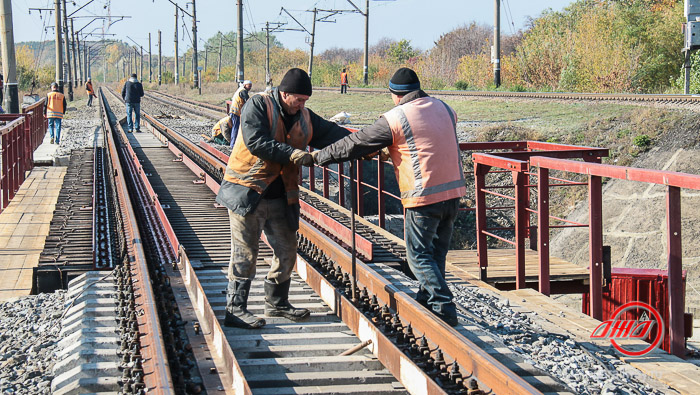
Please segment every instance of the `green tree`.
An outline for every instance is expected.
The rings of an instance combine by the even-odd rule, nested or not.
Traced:
[[[392,43],[386,53],[386,56],[393,62],[397,64],[406,63],[409,59],[419,56],[420,52],[412,47],[409,40],[403,39],[397,42]]]

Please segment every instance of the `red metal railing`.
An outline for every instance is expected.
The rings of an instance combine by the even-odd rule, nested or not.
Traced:
[[[0,149],[2,153],[2,164],[0,178],[0,213],[8,206],[10,200],[14,197],[25,177],[27,166],[27,161],[22,158],[26,157],[29,146],[25,132],[25,117],[21,115],[0,115],[0,121],[5,121],[8,123],[0,128]]]
[[[682,173],[634,168],[541,157],[530,158],[530,165],[539,167],[540,177],[544,178],[547,171],[554,170],[587,175],[589,188],[589,248],[591,275],[591,315],[598,319],[602,319],[602,296],[600,292],[592,292],[602,288],[602,195],[601,186],[602,177],[662,185],[666,185],[667,253],[670,327],[671,341],[671,353],[680,357],[685,355],[684,330],[684,298],[682,280],[681,204],[681,188],[700,190],[700,176]]]
[[[0,144],[0,150],[2,157],[2,164],[0,176],[0,212],[4,211],[26,177],[26,172],[33,169],[33,152],[41,143],[47,128],[47,122],[43,116],[44,99],[32,105],[24,108],[22,114],[0,114],[0,120],[7,123],[0,128],[1,139]]]

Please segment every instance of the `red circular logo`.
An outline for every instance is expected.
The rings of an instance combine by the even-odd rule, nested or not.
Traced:
[[[615,310],[611,319],[603,322],[593,331],[591,338],[605,338],[609,339],[612,345],[621,353],[628,356],[641,356],[647,354],[659,346],[663,340],[665,330],[663,321],[659,312],[647,303],[635,301],[626,303]],[[629,339],[636,339],[643,340],[650,336],[654,328],[656,325],[656,334],[649,346],[639,351],[628,350],[621,346],[616,340]],[[632,320],[628,320],[624,319],[624,313],[632,309],[639,310],[643,310],[647,313],[642,313],[639,318]]]

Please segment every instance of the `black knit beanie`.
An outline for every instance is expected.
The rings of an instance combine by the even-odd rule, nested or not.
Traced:
[[[309,75],[304,70],[297,68],[291,68],[284,76],[278,87],[279,91],[284,92],[309,96],[312,96],[312,84]]]
[[[412,91],[420,90],[420,82],[418,77],[414,71],[408,68],[403,67],[397,70],[391,79],[389,83],[389,90],[393,93],[397,95],[404,95]]]

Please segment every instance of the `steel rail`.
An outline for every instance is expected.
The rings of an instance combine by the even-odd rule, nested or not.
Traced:
[[[168,394],[174,392],[174,388],[158,314],[154,303],[155,299],[147,266],[146,257],[134,210],[129,195],[116,146],[110,134],[105,128],[106,139],[112,168],[115,179],[116,193],[125,223],[124,230],[128,246],[127,250],[130,256],[130,265],[134,272],[134,287],[140,291],[135,294],[135,301],[143,313],[137,317],[139,327],[141,350],[143,354],[143,377],[146,390],[158,394]],[[105,97],[100,90],[100,98],[99,102],[103,120],[105,126],[111,125],[104,104]]]

